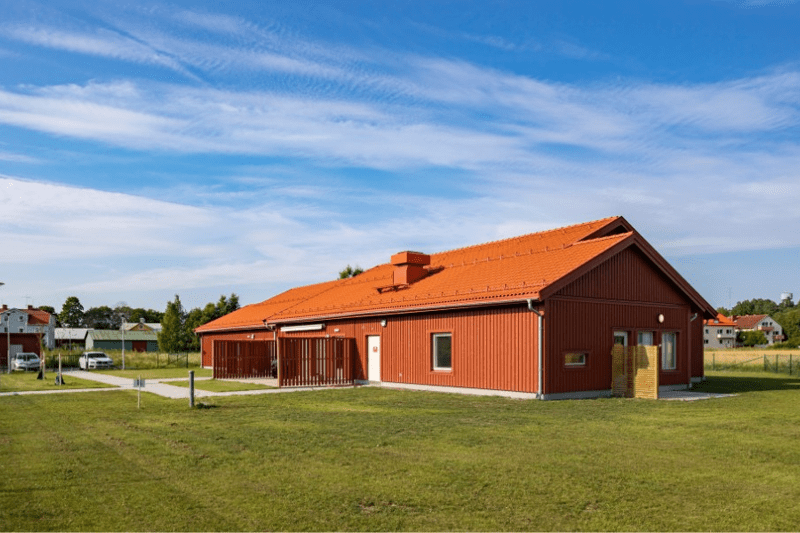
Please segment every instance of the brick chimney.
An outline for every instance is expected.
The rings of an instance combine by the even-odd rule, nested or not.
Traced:
[[[426,276],[427,272],[424,267],[430,264],[430,256],[419,252],[406,251],[395,254],[391,258],[391,262],[394,266],[393,277],[393,285],[399,285],[410,284]]]

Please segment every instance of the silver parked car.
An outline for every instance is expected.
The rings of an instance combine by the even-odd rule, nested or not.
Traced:
[[[80,369],[88,370],[93,369],[105,369],[113,367],[113,360],[103,352],[84,352],[79,359],[79,365]]]
[[[37,354],[30,352],[19,352],[12,357],[12,362],[11,366],[12,370],[21,370],[25,371],[32,370],[39,370],[41,366],[41,362]]]

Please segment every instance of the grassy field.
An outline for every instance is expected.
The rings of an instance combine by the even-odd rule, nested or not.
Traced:
[[[125,369],[145,369],[168,368],[198,369],[201,362],[201,354],[197,352],[192,352],[178,356],[155,352],[135,352],[131,350],[125,350]],[[71,360],[76,367],[78,358],[85,349],[79,347],[70,351],[62,347],[52,350],[44,350],[44,354],[47,359],[48,368],[56,368],[58,363],[58,354],[62,355],[62,363],[66,365]],[[102,351],[113,359],[115,366],[121,369],[123,361],[121,350],[106,350],[98,349],[97,351]]]
[[[367,387],[212,399],[205,409],[189,409],[184,402],[150,396],[141,411],[136,409],[135,392],[0,397],[0,529],[7,531],[234,530],[378,531],[399,530],[556,530],[685,531],[796,530],[800,521],[800,380],[786,375],[712,372],[702,390],[739,393],[735,397],[693,402],[676,402],[616,399],[542,402],[405,391]]]
[[[756,371],[760,370],[773,371],[777,370],[784,373],[800,374],[800,350],[770,350],[744,348],[722,350],[705,350],[704,355],[705,369]]]
[[[0,393],[5,392],[33,391],[96,388],[106,388],[111,386],[92,381],[74,378],[68,374],[64,374],[64,385],[59,386],[55,385],[56,373],[47,372],[44,380],[37,380],[38,372],[15,372],[11,374],[0,374]],[[0,422],[0,427],[2,427],[3,422]]]

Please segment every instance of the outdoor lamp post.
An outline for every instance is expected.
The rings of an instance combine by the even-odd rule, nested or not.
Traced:
[[[11,363],[10,358],[10,329],[7,317],[6,318],[6,329],[8,333],[7,336],[7,365],[9,369],[9,373],[10,371],[10,367]],[[0,286],[4,286],[4,282],[0,282]],[[6,313],[1,313],[4,314]]]
[[[7,371],[10,375],[11,371],[10,346],[10,311],[4,312],[5,316],[5,320],[7,335]],[[0,286],[3,286],[5,284],[2,282],[0,282]]]
[[[126,319],[123,314],[121,316],[122,320],[121,325],[121,329],[122,351],[122,369],[125,370],[125,335],[124,337],[126,323]]]

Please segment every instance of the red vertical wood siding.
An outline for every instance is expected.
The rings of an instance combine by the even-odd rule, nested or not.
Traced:
[[[271,340],[263,341],[256,341],[248,340],[242,341],[224,340],[217,340],[214,344],[214,353],[213,378],[220,379],[262,378],[274,377],[272,363],[276,357],[276,342]]]
[[[623,330],[629,332],[629,346],[635,346],[637,331],[651,331],[655,332],[654,343],[660,344],[662,331],[677,332],[677,368],[673,371],[660,371],[659,381],[662,386],[687,383],[688,352],[686,348],[686,338],[689,316],[689,306],[672,306],[636,304],[630,302],[618,303],[601,302],[586,300],[554,298],[548,301],[546,308],[546,333],[545,394],[593,390],[606,390],[611,388],[611,355],[614,331]],[[563,354],[573,351],[589,352],[586,367],[565,367]],[[664,315],[664,323],[659,323],[657,318],[660,313]]]
[[[389,319],[382,341],[383,358],[381,368],[382,380],[389,382],[527,392],[535,392],[537,384],[537,316],[522,305],[517,306],[454,312],[397,316]],[[450,333],[452,337],[451,371],[433,371],[432,350],[432,337],[433,333]]]
[[[39,335],[27,333],[20,334],[10,333],[10,345],[22,345],[21,351],[26,352],[31,352],[41,356],[41,343]],[[8,334],[4,332],[0,334],[0,366],[7,366],[8,348]]]
[[[279,386],[316,386],[352,384],[354,380],[353,373],[355,354],[355,341],[351,338],[285,338],[279,339],[280,346],[279,369]]]
[[[461,387],[528,392],[535,392],[538,381],[536,371],[538,348],[537,316],[524,303],[516,306],[477,309],[460,311],[402,315],[346,320],[324,321],[325,327],[323,331],[279,333],[279,338],[310,338],[341,337],[355,339],[355,359],[353,373],[355,380],[367,380],[367,336],[375,335],[381,336],[381,381],[425,385]],[[433,371],[432,338],[433,333],[452,333],[452,369],[448,371]],[[386,327],[381,326],[381,320],[386,320]]]
[[[628,248],[590,271],[559,291],[558,295],[564,296],[590,297],[595,299],[618,300],[636,302],[646,302],[682,305],[687,303],[685,297],[667,278],[660,274],[645,256],[637,250]]]
[[[201,337],[201,356],[202,366],[208,368],[213,368],[214,341],[221,340],[227,341],[266,340],[273,340],[273,332],[269,331],[263,328],[254,329],[250,331],[228,332],[224,332],[204,334]]]
[[[605,390],[611,387],[611,351],[615,329],[629,332],[629,345],[635,346],[637,331],[655,331],[654,344],[660,344],[662,331],[678,333],[676,370],[660,370],[659,381],[662,386],[689,383],[690,359],[693,363],[697,358],[694,327],[689,332],[689,318],[692,311],[690,301],[637,250],[627,249],[575,280],[546,302],[546,329],[545,394],[589,390]],[[564,354],[571,351],[585,351],[590,354],[586,367],[565,367]],[[664,314],[664,323],[658,323],[658,314]],[[699,358],[702,361],[702,339],[701,335]]]

